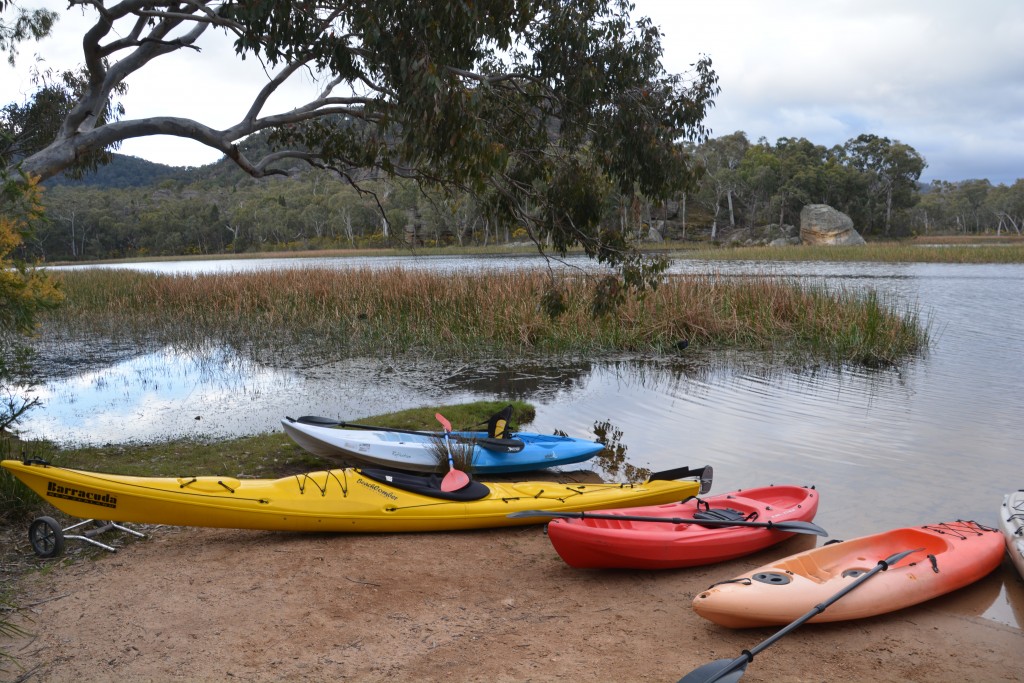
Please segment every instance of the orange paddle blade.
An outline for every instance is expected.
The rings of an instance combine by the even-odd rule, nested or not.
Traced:
[[[469,476],[465,472],[455,469],[451,469],[442,480],[440,486],[441,490],[445,492],[451,492],[456,491],[470,484]]]

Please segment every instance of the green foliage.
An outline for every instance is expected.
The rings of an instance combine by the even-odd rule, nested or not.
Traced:
[[[20,161],[46,148],[57,135],[63,123],[87,86],[88,72],[83,69],[79,71],[67,70],[58,74],[48,71],[35,73],[35,79],[40,88],[23,104],[11,103],[0,109],[0,130],[2,134],[3,145],[0,149],[0,159]],[[64,167],[64,174],[69,178],[78,179],[112,161],[112,151],[120,145],[116,141],[105,147],[81,150],[77,153],[73,162]],[[117,86],[106,101],[96,120],[100,126],[124,116],[124,107],[113,97],[125,95],[128,87],[122,83]]]
[[[41,9],[29,10],[19,7],[11,0],[0,0],[0,13],[4,12],[11,8],[16,10],[13,20],[0,18],[0,53],[6,52],[8,56],[8,64],[14,66],[18,51],[18,44],[28,40],[38,40],[49,35],[58,16],[57,12]]]
[[[944,234],[976,235],[985,233],[999,235],[1003,234],[1020,236],[1024,230],[1024,179],[1018,179],[1014,184],[993,186],[988,180],[970,180],[958,182],[936,181],[922,192],[919,203],[911,212],[914,232],[919,235]]]
[[[728,136],[709,141],[697,148],[695,155],[704,161],[708,173],[695,196],[717,225],[720,211],[727,207],[730,226],[750,228],[771,224],[797,224],[801,209],[808,204],[828,204],[850,216],[856,229],[864,235],[889,235],[909,233],[910,211],[918,200],[917,182],[926,164],[921,156],[908,145],[866,133],[830,149],[802,138],[780,138],[774,145],[763,139],[750,146],[742,132]]]
[[[18,385],[31,385],[31,352],[23,337],[35,331],[36,320],[41,313],[59,305],[64,297],[52,280],[44,273],[28,265],[16,255],[24,240],[31,235],[31,226],[41,218],[38,187],[32,180],[22,177],[9,178],[0,163],[0,434],[18,422],[23,415],[39,403],[37,397],[25,398],[23,393],[14,388]]]

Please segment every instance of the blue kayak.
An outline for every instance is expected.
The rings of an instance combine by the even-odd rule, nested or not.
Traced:
[[[444,432],[419,432],[368,427],[349,428],[346,423],[332,421],[328,418],[308,417],[282,419],[283,429],[301,448],[315,455],[349,464],[365,464],[402,470],[432,472],[448,470],[447,463],[440,462],[436,453],[438,441],[444,439]],[[472,464],[463,468],[469,472],[481,474],[523,472],[586,461],[604,449],[603,444],[589,440],[525,432],[514,432],[503,438],[492,438],[488,432],[452,431],[450,435],[454,449],[473,443]]]

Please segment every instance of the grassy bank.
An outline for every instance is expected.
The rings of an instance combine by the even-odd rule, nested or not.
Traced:
[[[974,264],[997,263],[1024,263],[1024,241],[1018,240],[987,241],[973,240],[965,242],[961,241],[935,239],[910,242],[874,242],[857,246],[812,246],[806,245],[775,247],[766,246],[748,247],[717,247],[706,245],[698,247],[679,245],[670,252],[673,258],[696,258],[714,260],[793,261],[874,262],[905,263],[951,263]]]
[[[802,355],[840,362],[888,363],[925,348],[928,336],[915,311],[901,310],[878,297],[812,287],[781,278],[673,277],[643,300],[630,300],[611,316],[596,318],[590,314],[595,282],[584,275],[569,275],[561,280],[566,308],[558,319],[551,319],[540,304],[551,279],[542,269],[451,275],[396,269],[309,269],[221,274],[169,275],[99,269],[58,273],[68,304],[44,318],[47,337],[75,339],[91,336],[131,342],[149,341],[186,347],[221,342],[254,354],[299,351],[329,358],[413,354],[422,356],[471,358],[620,353],[675,353],[684,341],[692,348],[739,349]]]

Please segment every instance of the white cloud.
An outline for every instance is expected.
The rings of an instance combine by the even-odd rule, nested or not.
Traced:
[[[996,182],[1011,182],[1024,174],[1024,60],[1024,3],[988,0],[966,3],[950,0],[907,0],[896,4],[880,0],[768,2],[764,0],[725,0],[717,3],[688,0],[637,0],[637,13],[650,16],[663,29],[666,65],[670,71],[683,71],[702,53],[711,57],[723,90],[708,119],[716,136],[743,129],[750,138],[804,137],[818,144],[835,145],[866,132],[901,140],[917,149],[930,163],[924,177],[957,180],[984,176]]]

